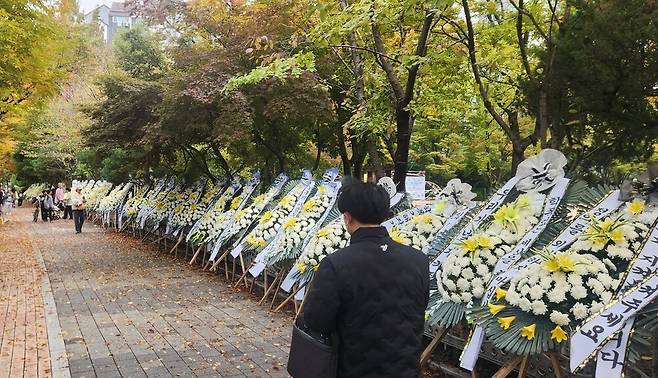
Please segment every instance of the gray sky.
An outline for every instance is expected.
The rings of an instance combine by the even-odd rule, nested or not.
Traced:
[[[98,5],[105,4],[109,6],[111,5],[112,1],[112,0],[78,0],[79,5],[83,12],[84,13],[86,13],[92,10]],[[120,0],[113,0],[119,2]]]

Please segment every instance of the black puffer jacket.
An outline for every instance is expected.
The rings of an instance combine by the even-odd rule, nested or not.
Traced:
[[[350,246],[336,252],[323,260],[313,282],[304,309],[304,320],[310,329],[326,333],[337,332],[340,341],[338,377],[416,378],[419,374],[419,361],[422,345],[422,336],[424,325],[424,317],[429,295],[429,260],[423,253],[392,241],[384,227],[378,228],[361,228],[352,235]]]

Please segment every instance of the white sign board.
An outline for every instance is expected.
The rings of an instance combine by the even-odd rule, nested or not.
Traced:
[[[418,175],[407,175],[405,182],[406,188],[406,192],[408,192],[412,200],[425,200],[425,192],[426,180],[424,174],[420,174]]]

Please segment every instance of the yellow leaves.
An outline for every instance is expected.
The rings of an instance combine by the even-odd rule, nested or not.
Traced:
[[[509,328],[511,324],[515,319],[517,317],[513,316],[510,316],[506,317],[502,317],[498,318],[498,322],[502,329],[505,330],[509,329]]]
[[[521,335],[529,340],[533,340],[535,336],[536,324],[534,323],[530,325],[522,328],[521,327],[521,332],[520,330]]]
[[[488,304],[489,312],[493,315],[495,316],[496,315],[505,308],[507,307],[504,305]]]
[[[555,328],[551,330],[551,339],[557,341],[555,342],[560,343],[568,339],[567,333],[559,326],[556,326]]]

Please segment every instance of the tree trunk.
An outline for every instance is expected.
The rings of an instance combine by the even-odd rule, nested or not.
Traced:
[[[377,180],[385,175],[384,167],[375,142],[373,141],[374,137],[369,137],[367,143],[368,155],[370,158],[370,163],[371,165]]]
[[[319,144],[317,147],[317,152],[316,157],[312,170],[314,172],[318,169],[321,159],[322,148]]]
[[[398,109],[396,112],[396,119],[397,133],[396,140],[397,144],[394,161],[395,171],[393,179],[399,192],[404,192],[406,189],[406,177],[408,170],[408,159],[410,146],[411,128],[411,115],[409,111],[405,109]]]
[[[518,166],[521,162],[525,160],[524,151],[525,151],[525,147],[521,146],[516,143],[513,143],[512,152],[512,158],[511,175],[515,175]]]

